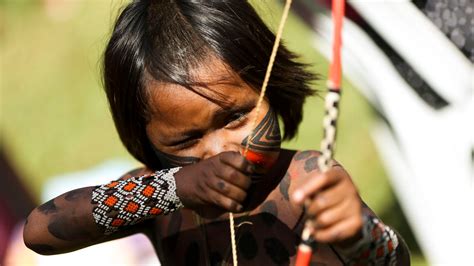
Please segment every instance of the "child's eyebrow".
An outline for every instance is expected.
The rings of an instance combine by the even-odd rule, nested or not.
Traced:
[[[216,110],[213,115],[213,120],[215,121],[219,121],[231,114],[233,114],[239,112],[246,112],[250,111],[254,106],[255,108],[255,102],[253,101],[247,101],[243,103],[238,105],[234,105],[229,107],[222,107]]]
[[[242,104],[232,106],[228,107],[221,107],[215,110],[212,115],[212,121],[225,121],[226,118],[231,115],[240,112],[248,112],[255,107],[255,101],[247,101]],[[183,132],[178,132],[172,136],[168,137],[166,141],[166,145],[171,145],[179,143],[184,141],[188,139],[196,138],[197,137],[202,136],[207,129],[205,128],[191,128],[193,129],[188,129],[181,131]]]
[[[166,145],[174,145],[178,143],[182,142],[188,139],[194,138],[199,136],[202,135],[203,130],[196,128],[194,129],[192,129],[181,132],[179,132],[172,136],[168,137],[164,143]]]
[[[217,121],[224,117],[229,115],[243,110],[245,109],[247,109],[242,106],[231,106],[233,107],[224,108],[220,108],[215,111],[212,117],[214,121]]]

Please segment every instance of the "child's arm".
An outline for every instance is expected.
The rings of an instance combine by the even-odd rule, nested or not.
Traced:
[[[24,241],[27,247],[40,254],[45,255],[49,255],[63,253],[72,251],[95,244],[123,237],[137,233],[146,233],[144,224],[139,224],[122,230],[112,235],[105,235],[103,229],[97,225],[92,214],[96,204],[92,203],[92,194],[96,187],[86,187],[73,190],[63,194],[43,204],[32,211],[26,220],[24,231]],[[143,169],[137,169],[122,176],[119,180],[126,180],[130,178],[134,175],[138,176],[150,172]]]
[[[337,162],[330,170],[323,174],[319,172],[317,165],[318,151],[307,152],[299,153],[294,156],[300,159],[298,170],[299,176],[294,185],[292,198],[296,204],[305,205],[306,216],[314,223],[313,237],[316,241],[333,245],[346,264],[387,264],[391,261],[401,265],[409,261],[409,255],[408,250],[401,237],[394,232],[391,228],[383,224],[375,215],[362,201],[354,184],[349,175]]]
[[[183,205],[193,209],[200,209],[219,208],[222,212],[229,211],[237,212],[241,210],[241,205],[246,196],[245,190],[249,187],[251,182],[248,176],[253,170],[252,166],[238,153],[226,152],[195,164],[180,168],[165,169],[154,173],[150,171],[125,175],[120,179],[101,186],[81,188],[68,192],[45,203],[32,211],[27,220],[24,230],[24,241],[29,248],[41,254],[47,255],[68,252],[102,242],[126,236],[140,232],[149,233],[153,225],[145,222],[154,217],[175,211]]]

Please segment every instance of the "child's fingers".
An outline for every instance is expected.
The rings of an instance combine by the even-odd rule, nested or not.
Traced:
[[[326,187],[330,186],[338,182],[340,179],[339,175],[335,174],[330,171],[322,174],[321,173],[317,173],[308,177],[304,182],[300,183],[300,185],[294,192],[292,196],[294,201],[298,204],[302,204],[306,198],[311,196],[317,193],[322,189]]]
[[[245,199],[247,195],[247,193],[239,187],[236,186],[223,180],[216,179],[211,185],[211,189],[212,189],[225,197],[231,198],[239,203],[242,203]]]
[[[254,172],[254,166],[239,153],[237,152],[224,152],[220,154],[219,155],[220,162],[221,162],[234,168],[244,173],[248,173],[249,174]]]
[[[207,202],[214,205],[231,212],[239,212],[242,210],[243,206],[239,203],[236,201],[217,192],[211,189],[210,188],[207,192]]]
[[[313,234],[314,239],[319,242],[324,243],[330,243],[339,242],[344,240],[349,239],[357,235],[360,231],[362,227],[362,217],[352,217],[352,218],[344,220],[330,227],[322,229],[316,229]]]
[[[249,188],[251,184],[251,178],[243,173],[229,166],[228,166],[223,169],[217,173],[217,177],[230,183],[241,188],[241,189],[245,190]]]
[[[351,204],[350,200],[344,200],[338,204],[317,214],[313,220],[315,224],[318,229],[322,229],[330,227],[341,221],[350,217],[353,215],[350,209]]]
[[[343,185],[337,185],[330,188],[322,191],[315,196],[311,202],[310,206],[307,206],[306,213],[310,216],[314,216],[329,208],[331,208],[345,199],[346,196],[344,192],[346,191]]]

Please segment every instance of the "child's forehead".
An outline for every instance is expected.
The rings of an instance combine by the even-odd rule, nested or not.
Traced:
[[[224,100],[224,104],[216,102],[208,98],[212,97],[212,93],[207,97],[202,96],[195,92],[182,86],[174,84],[161,84],[154,88],[150,88],[151,93],[149,93],[150,99],[151,115],[147,130],[151,131],[148,133],[160,139],[166,139],[180,135],[192,129],[197,130],[201,132],[213,126],[216,121],[221,121],[231,113],[247,110],[255,103],[258,97],[257,93],[248,86],[237,87],[226,84],[210,85],[209,88],[202,88],[201,90],[209,94],[210,89],[217,91],[224,97],[219,97],[221,101]]]
[[[225,108],[230,108],[241,103],[245,102],[249,99],[253,98],[256,94],[249,86],[244,83],[236,83],[223,81],[218,83],[207,84],[207,86],[195,86],[191,89],[177,84],[170,84],[163,83],[152,85],[148,88],[149,94],[149,104],[153,113],[162,115],[176,112],[177,111],[182,111],[186,109],[211,109],[213,110]]]
[[[190,71],[190,78],[192,83],[197,85],[191,85],[187,87],[176,84],[160,82],[152,79],[148,79],[146,87],[148,92],[150,105],[153,112],[161,113],[170,111],[190,104],[203,106],[211,106],[216,105],[223,108],[230,107],[238,102],[243,98],[247,98],[251,95],[256,93],[241,79],[239,75],[232,70],[220,60],[210,58],[197,67]]]

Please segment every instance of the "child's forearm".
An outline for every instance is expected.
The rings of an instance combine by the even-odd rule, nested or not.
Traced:
[[[71,191],[57,197],[45,203],[32,211],[26,221],[24,229],[24,241],[27,247],[38,253],[45,255],[55,254],[67,252],[75,250],[91,244],[103,237],[103,232],[96,224],[92,215],[92,212],[95,205],[91,203],[92,192],[95,187],[87,187]]]
[[[101,186],[81,188],[68,192],[45,203],[34,210],[27,219],[24,230],[24,241],[28,247],[38,253],[45,255],[63,253],[79,249],[90,245],[143,231],[140,222],[158,215],[174,211],[182,205],[176,196],[173,175],[178,169],[171,169],[136,177],[128,176]]]

